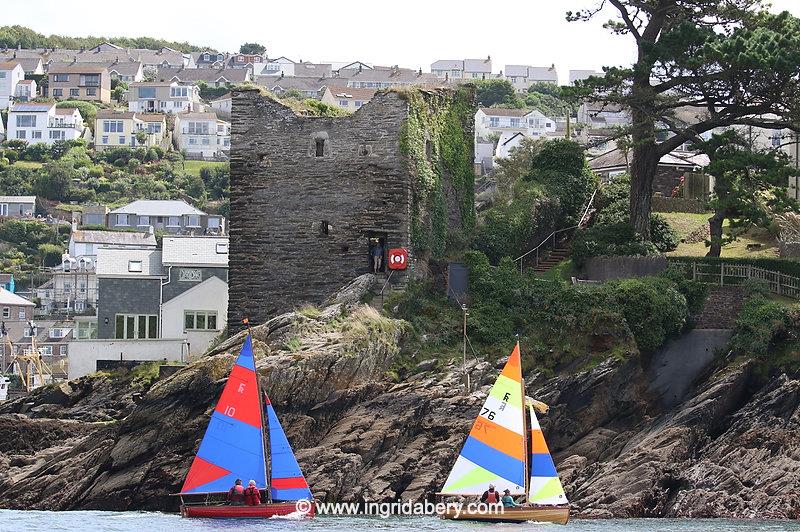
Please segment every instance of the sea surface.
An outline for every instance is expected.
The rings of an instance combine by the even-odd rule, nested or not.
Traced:
[[[57,512],[0,510],[0,532],[104,531],[113,532],[137,532],[164,531],[172,532],[233,531],[324,531],[347,532],[364,529],[405,532],[494,530],[509,531],[535,531],[638,532],[662,531],[670,532],[765,532],[800,531],[800,521],[676,519],[580,520],[573,520],[566,526],[536,523],[514,524],[487,524],[445,521],[432,517],[392,517],[383,519],[379,517],[319,517],[312,519],[295,519],[279,518],[264,520],[218,520],[182,519],[178,515],[148,512],[99,512],[91,511]]]

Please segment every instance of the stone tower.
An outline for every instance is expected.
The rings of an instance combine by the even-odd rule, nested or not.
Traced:
[[[238,330],[244,316],[256,324],[305,303],[317,304],[357,276],[370,271],[370,249],[378,240],[385,252],[393,248],[408,248],[411,260],[408,270],[394,272],[390,282],[400,284],[418,272],[425,260],[444,251],[451,234],[471,231],[474,220],[473,132],[474,98],[471,90],[383,91],[350,116],[304,116],[256,89],[234,91],[232,116],[229,323],[232,331]],[[458,139],[459,154],[449,157],[459,163],[443,162],[441,152],[453,149],[442,140],[447,130]]]

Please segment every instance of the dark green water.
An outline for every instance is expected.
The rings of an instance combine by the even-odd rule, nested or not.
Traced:
[[[663,531],[668,532],[759,532],[800,531],[800,522],[788,521],[644,519],[614,520],[573,520],[566,526],[536,523],[491,525],[461,522],[444,521],[434,517],[393,518],[363,517],[321,517],[312,519],[226,520],[211,520],[181,519],[178,515],[144,512],[96,512],[92,511],[62,512],[20,511],[0,510],[0,532],[102,531],[115,532],[143,532],[156,531],[179,532],[194,532],[228,530],[245,531],[301,531],[306,530],[346,532],[363,529],[410,532],[491,530],[510,531],[551,531],[620,532],[626,531],[637,532]]]

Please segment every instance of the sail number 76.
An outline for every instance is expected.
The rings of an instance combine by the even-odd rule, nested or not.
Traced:
[[[480,415],[484,416],[490,420],[493,420],[495,417],[495,412],[485,407],[484,406]]]

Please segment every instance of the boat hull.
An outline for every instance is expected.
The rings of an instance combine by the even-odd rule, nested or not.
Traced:
[[[195,518],[249,519],[268,518],[277,516],[300,515],[304,517],[314,517],[314,505],[312,504],[308,512],[299,513],[294,502],[287,503],[270,503],[253,506],[215,505],[182,505],[180,510],[182,517]]]
[[[448,509],[445,513],[441,514],[441,518],[455,520],[467,520],[487,522],[523,522],[527,521],[548,522],[558,524],[568,524],[570,507],[525,507],[519,507],[505,508],[502,513],[480,513],[463,510],[459,514],[453,509]]]

